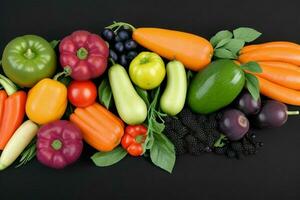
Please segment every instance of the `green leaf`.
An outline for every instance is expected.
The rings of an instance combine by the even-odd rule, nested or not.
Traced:
[[[156,121],[152,124],[152,130],[154,133],[161,134],[165,128],[165,127],[164,123],[160,123]]]
[[[235,55],[241,50],[245,43],[243,40],[237,39],[231,39],[229,42],[224,45],[224,48],[230,51]]]
[[[210,40],[210,42],[214,48],[221,40],[225,39],[232,38],[233,34],[229,31],[227,30],[223,30],[221,31],[220,31],[213,36]]]
[[[57,46],[60,41],[61,40],[52,40],[50,43],[50,44],[53,49]]]
[[[0,60],[0,65],[2,65],[2,60]]]
[[[253,99],[257,101],[258,100],[260,96],[259,89],[259,82],[257,78],[253,75],[251,74],[245,73],[246,83],[246,87],[250,93],[253,98]]]
[[[149,96],[147,91],[143,89],[139,88],[141,87],[135,86],[136,91],[141,98],[143,99],[147,106],[148,108],[150,105],[149,100]]]
[[[21,154],[20,157],[19,163],[14,167],[17,168],[23,166],[26,164],[35,157],[36,153],[36,136],[24,150]]]
[[[171,173],[175,164],[176,157],[175,152],[174,146],[164,134],[155,134],[154,136],[155,142],[154,142],[152,147],[150,150],[150,157],[153,163],[157,166]]]
[[[215,49],[222,47],[232,40],[231,38],[226,38],[224,39],[223,39],[219,42],[218,43],[215,47]]]
[[[235,59],[236,57],[236,55],[235,55],[230,51],[226,49],[222,48],[218,49],[215,49],[214,54],[215,57],[225,59]]]
[[[94,154],[91,158],[96,166],[101,167],[111,166],[112,165],[118,162],[124,158],[127,154],[127,151],[126,151],[121,147],[120,146],[109,152],[98,152]]]
[[[98,94],[100,103],[106,107],[108,109],[110,109],[112,107],[113,103],[113,96],[112,94],[110,85],[108,79],[105,77],[100,84],[98,88]]]
[[[220,135],[219,139],[215,142],[214,147],[221,147],[225,146],[226,143],[224,142],[228,139],[227,138],[225,135],[221,134]]]
[[[249,61],[251,62],[246,63],[242,65],[241,66],[242,69],[245,70],[256,73],[261,73],[262,71],[261,67],[260,66],[257,62]]]
[[[239,39],[244,41],[247,42],[251,42],[258,38],[258,37],[262,34],[254,29],[246,27],[241,27],[236,29],[233,32],[234,37],[235,39]]]

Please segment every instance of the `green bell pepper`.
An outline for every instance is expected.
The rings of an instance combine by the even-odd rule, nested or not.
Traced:
[[[55,72],[56,68],[56,55],[54,50],[49,43],[44,39],[38,36],[34,35],[23,35],[25,36],[18,37],[9,42],[5,48],[3,53],[2,60],[2,64],[4,72],[8,78],[17,84],[22,87],[31,87],[35,85],[40,80],[48,77],[52,77]]]

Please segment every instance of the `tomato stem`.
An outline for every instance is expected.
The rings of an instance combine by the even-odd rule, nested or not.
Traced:
[[[14,94],[17,90],[17,88],[15,84],[10,80],[1,74],[0,75],[0,83],[3,87],[8,95],[10,95]]]

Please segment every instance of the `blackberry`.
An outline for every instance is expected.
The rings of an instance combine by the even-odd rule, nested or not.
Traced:
[[[211,133],[209,136],[208,134],[207,140],[207,144],[209,147],[213,147],[215,143],[216,140],[212,135]]]
[[[221,133],[217,130],[213,130],[212,133],[212,137],[213,135],[214,139],[218,139],[220,137]]]
[[[244,145],[243,146],[244,150],[249,154],[255,154],[256,150],[255,146],[254,146],[250,144],[246,144]]]
[[[186,153],[187,151],[185,141],[182,139],[174,143],[176,155],[182,155]]]
[[[199,122],[197,123],[204,124],[205,124],[207,119],[208,118],[204,115],[197,115],[196,120]]]
[[[226,146],[222,147],[216,147],[213,149],[216,154],[222,155],[226,153],[228,147]]]
[[[204,143],[208,142],[207,141],[207,137],[206,132],[202,129],[200,129],[196,132],[194,132],[194,136],[200,141]]]
[[[178,116],[181,120],[182,124],[186,126],[191,129],[191,130],[196,132],[200,127],[201,129],[201,124],[197,122],[196,117],[188,108],[184,108],[179,114]]]
[[[233,150],[237,152],[242,152],[244,148],[243,149],[243,145],[239,142],[232,142],[230,145]]]
[[[230,158],[235,158],[236,156],[236,155],[235,151],[234,151],[230,149],[229,148],[226,152],[226,156]]]
[[[177,136],[179,135],[173,130],[168,130],[170,131],[166,131],[165,134],[172,142],[173,143],[175,143],[179,140],[181,140],[181,138]]]
[[[193,155],[200,155],[203,151],[205,147],[205,146],[201,144],[203,143],[198,142],[196,138],[195,137],[191,135],[187,135],[185,138],[186,143],[188,152]]]
[[[183,126],[183,125],[180,120],[179,120],[175,118],[173,118],[173,119],[170,123],[170,125],[173,130],[177,130],[182,128]]]

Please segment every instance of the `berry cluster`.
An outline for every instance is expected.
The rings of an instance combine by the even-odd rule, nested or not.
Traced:
[[[128,29],[122,29],[113,31],[113,30],[108,29],[104,29],[101,35],[103,39],[109,43],[109,55],[112,60],[117,63],[125,67],[128,67],[132,59],[136,57],[138,53],[140,47],[139,46],[132,38],[132,31]]]
[[[177,117],[165,117],[165,134],[170,140],[174,144],[177,155],[181,155],[187,153],[194,155],[200,155],[205,152],[213,152],[220,155],[225,155],[230,158],[236,158],[240,159],[245,156],[250,155],[256,154],[259,147],[263,146],[263,142],[258,142],[255,135],[248,132],[243,138],[237,141],[223,140],[224,146],[220,147],[214,147],[215,143],[220,139],[221,133],[218,127],[218,121],[222,118],[222,113],[215,113],[208,115],[201,115],[195,114],[188,109],[189,108],[184,108]]]

